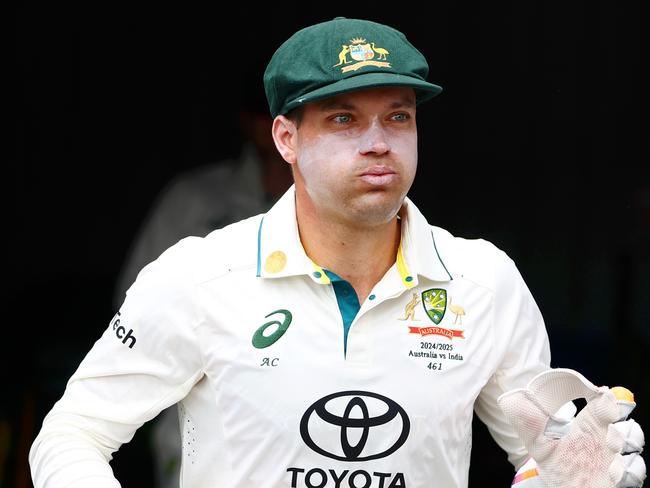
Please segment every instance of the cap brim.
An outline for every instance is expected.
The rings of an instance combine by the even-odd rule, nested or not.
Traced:
[[[346,78],[304,94],[288,103],[285,107],[285,113],[294,108],[303,104],[324,99],[344,93],[352,91],[378,87],[397,86],[412,87],[416,92],[416,102],[420,103],[430,99],[442,92],[442,87],[416,78],[394,73],[382,73],[372,72]]]

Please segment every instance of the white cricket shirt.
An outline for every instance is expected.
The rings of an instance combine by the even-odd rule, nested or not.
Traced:
[[[68,383],[65,394],[48,415],[29,455],[36,486],[118,486],[106,462],[114,450],[131,439],[136,429],[170,405],[179,402],[183,447],[182,486],[196,488],[326,488],[467,487],[474,408],[515,465],[527,455],[496,405],[496,397],[508,390],[525,385],[536,373],[549,368],[550,356],[547,336],[540,312],[512,260],[485,240],[463,240],[429,224],[408,198],[401,211],[402,237],[396,262],[360,306],[351,285],[309,260],[298,238],[293,187],[269,212],[217,230],[204,238],[184,238],[141,272],[121,308]]]

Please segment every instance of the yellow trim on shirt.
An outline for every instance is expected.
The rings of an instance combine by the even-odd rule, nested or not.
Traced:
[[[320,273],[320,277],[315,274],[313,276],[322,284],[330,284],[331,280],[330,279],[322,268],[312,261],[311,262],[312,266],[314,270],[314,273]]]
[[[398,271],[402,280],[402,282],[407,289],[415,286],[415,281],[409,271],[403,254],[401,241],[398,249],[396,262]]]

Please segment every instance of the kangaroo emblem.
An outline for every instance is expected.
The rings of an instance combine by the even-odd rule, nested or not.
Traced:
[[[342,45],[342,49],[339,54],[339,63],[337,63],[334,67],[349,63],[346,58],[348,53],[350,52],[350,49],[348,45]]]
[[[398,319],[404,321],[409,319],[411,320],[415,320],[415,310],[416,306],[420,303],[420,300],[417,293],[413,293],[412,298],[406,306],[405,309],[405,316]]]

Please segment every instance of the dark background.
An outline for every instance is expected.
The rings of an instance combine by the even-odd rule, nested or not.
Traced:
[[[178,171],[238,153],[240,139],[235,112],[253,73],[261,72],[276,47],[298,28],[338,16],[369,18],[398,28],[425,54],[431,67],[429,79],[445,87],[443,94],[419,110],[420,173],[410,195],[430,221],[460,236],[488,238],[514,258],[545,316],[552,345],[554,367],[575,367],[597,384],[623,384],[634,391],[639,405],[633,416],[644,426],[649,426],[650,382],[646,379],[649,335],[648,296],[650,289],[650,194],[647,107],[642,101],[648,88],[646,35],[641,28],[640,3],[600,1],[579,2],[515,1],[468,4],[461,2],[430,3],[427,14],[413,4],[352,3],[338,7],[283,3],[276,8],[248,5],[227,13],[213,1],[211,7],[169,6],[116,8],[21,5],[15,8],[14,58],[9,73],[13,147],[6,167],[9,171],[5,221],[8,249],[4,270],[7,304],[1,345],[3,393],[0,408],[0,487],[28,487],[26,453],[44,415],[61,395],[67,379],[114,314],[111,298],[115,278],[132,238],[157,192]],[[513,474],[503,454],[476,423],[470,486],[508,486]],[[151,486],[152,480],[146,425],[116,456],[112,466],[125,486]]]

